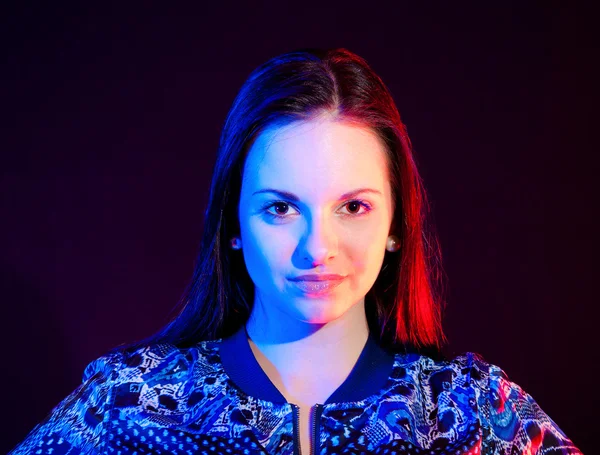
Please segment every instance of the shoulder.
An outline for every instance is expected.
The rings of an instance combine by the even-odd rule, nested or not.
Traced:
[[[455,385],[472,386],[482,390],[486,388],[491,372],[500,374],[502,370],[490,364],[479,354],[472,352],[468,352],[451,358],[435,359],[425,355],[411,354],[405,355],[397,354],[394,364],[396,374],[406,372],[417,376],[421,385],[428,385],[435,388],[440,387],[448,388],[451,384]]]
[[[199,371],[203,374],[217,373],[222,370],[218,349],[220,340],[201,342],[191,347],[181,348],[169,343],[150,344],[133,348],[117,348],[97,358],[89,363],[84,370],[83,381],[86,382],[98,378],[117,384],[128,382],[154,382],[184,380]]]
[[[220,381],[222,368],[219,359],[217,342],[204,342],[186,349],[167,344],[156,344],[133,348],[118,348],[97,358],[88,364],[84,371],[81,385],[55,407],[45,420],[36,426],[25,439],[11,453],[17,454],[42,453],[99,453],[107,439],[109,430],[114,421],[129,418],[143,426],[167,421],[165,415],[175,424],[182,423],[190,406],[200,403],[204,392],[216,394],[224,390],[224,381]],[[193,388],[196,384],[201,386],[197,389]]]
[[[108,381],[105,386],[109,391],[109,407],[118,420],[128,419],[142,426],[148,425],[158,419],[163,423],[182,424],[190,410],[202,405],[207,397],[226,395],[228,390],[228,378],[224,372],[219,353],[220,340],[201,342],[191,347],[181,348],[168,343],[152,344],[139,347],[113,351],[91,362],[85,370],[84,379],[96,376],[105,377]]]
[[[516,400],[520,402],[533,402],[530,396],[517,384],[511,381],[508,375],[501,367],[489,362],[480,354],[473,352],[467,352],[451,358],[441,360],[423,356],[415,356],[409,363],[401,356],[397,356],[395,365],[401,368],[408,364],[412,370],[418,371],[421,386],[430,387],[434,394],[443,390],[469,391],[481,406],[485,406],[487,412],[489,408],[503,408],[503,401],[510,400]]]
[[[404,400],[413,408],[415,413],[426,409],[429,415],[436,415],[438,420],[454,423],[443,431],[447,431],[451,427],[460,432],[468,432],[472,423],[479,420],[479,410],[477,405],[485,395],[489,376],[490,366],[481,356],[475,353],[467,353],[450,359],[435,359],[421,354],[397,354],[395,360],[390,380],[385,395],[394,399],[400,396],[405,396]]]
[[[475,410],[484,435],[483,445],[492,453],[542,453],[553,450],[561,454],[579,454],[580,452],[554,421],[544,412],[530,394],[510,379],[506,372],[499,366],[488,362],[480,354],[469,352],[449,360],[437,362],[427,358],[421,358],[420,362],[424,376],[433,396],[441,396],[446,392],[448,397],[454,399],[456,404],[462,403]],[[443,400],[439,400],[441,409]]]

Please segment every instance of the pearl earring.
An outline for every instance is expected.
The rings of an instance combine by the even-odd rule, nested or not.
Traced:
[[[387,239],[386,244],[386,250],[390,252],[395,252],[399,250],[400,248],[400,240],[397,236],[393,235],[389,235]]]
[[[239,237],[235,236],[233,237],[232,237],[230,241],[230,245],[231,249],[236,250],[238,250],[242,248],[242,245],[241,240]]]

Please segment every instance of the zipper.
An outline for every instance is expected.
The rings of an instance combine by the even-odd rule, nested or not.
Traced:
[[[311,410],[312,422],[312,446],[310,452],[311,455],[318,453],[318,449],[320,445],[320,427],[319,422],[323,409],[323,405],[319,404],[315,404]],[[294,455],[301,455],[300,436],[300,428],[299,405],[291,404],[293,412],[294,425],[293,428],[294,450]]]
[[[312,429],[313,441],[311,453],[317,455],[320,444],[320,427],[319,423],[323,408],[323,405],[319,404],[315,404],[314,408],[313,419],[312,421],[313,425]]]
[[[299,406],[295,405],[296,404],[291,404],[293,412],[294,425],[293,426],[294,451],[294,455],[301,455],[300,440],[300,427]]]

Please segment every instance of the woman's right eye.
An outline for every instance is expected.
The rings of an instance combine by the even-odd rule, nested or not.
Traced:
[[[282,218],[289,214],[290,210],[294,208],[288,203],[279,201],[271,204],[266,207],[266,212],[270,215],[275,217]]]

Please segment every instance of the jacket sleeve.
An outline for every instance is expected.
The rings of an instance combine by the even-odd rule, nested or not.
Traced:
[[[70,455],[98,453],[105,435],[112,398],[112,387],[121,362],[122,355],[118,353],[112,353],[94,360],[85,368],[82,384],[56,406],[45,419],[34,428],[23,441],[12,450],[8,455],[35,454],[47,454],[58,455],[67,453]]]
[[[560,429],[557,425],[521,387],[509,380],[505,372],[495,365],[490,365],[487,387],[485,389],[483,408],[483,443],[482,454],[532,454],[540,455],[548,453],[567,455],[582,455],[581,451],[572,442]]]

